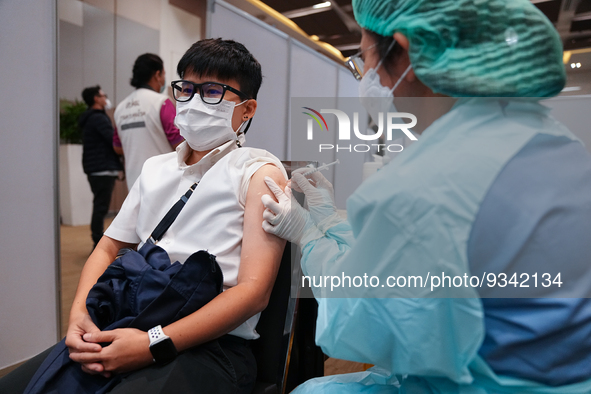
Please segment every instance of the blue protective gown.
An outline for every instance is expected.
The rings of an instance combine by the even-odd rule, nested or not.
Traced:
[[[430,126],[412,146],[363,184],[347,201],[348,221],[330,228],[323,238],[308,243],[303,250],[302,267],[305,274],[312,276],[372,274],[381,278],[429,272],[460,276],[473,271],[498,273],[500,269],[532,270],[553,229],[564,231],[559,224],[566,211],[570,220],[579,217],[577,230],[562,237],[575,239],[573,253],[581,258],[555,261],[552,253],[544,254],[550,265],[571,266],[590,259],[591,232],[583,223],[590,216],[591,160],[578,140],[549,114],[549,110],[534,100],[461,99],[449,112]],[[578,367],[590,361],[583,356],[569,360],[568,351],[555,357],[536,350],[538,337],[558,341],[572,349],[574,343],[559,331],[588,332],[591,325],[591,307],[580,298],[590,296],[589,267],[565,269],[564,287],[547,290],[540,297],[578,297],[571,302],[556,298],[538,299],[521,303],[521,313],[511,313],[511,299],[480,299],[477,291],[470,287],[427,290],[421,294],[414,290],[396,289],[384,298],[374,298],[380,289],[355,289],[355,298],[325,298],[330,292],[325,288],[314,289],[319,305],[316,340],[325,353],[333,357],[374,364],[375,368],[365,372],[314,379],[300,386],[294,393],[344,393],[348,392],[381,393],[591,393],[591,377],[583,367],[564,379],[553,375],[542,385],[537,369],[522,367],[539,357],[549,358],[539,363],[542,370],[573,361]],[[569,169],[580,173],[581,188],[564,191],[577,196],[566,204],[543,208],[545,199],[535,200],[532,216],[540,219],[523,228],[497,224],[504,216],[494,196],[510,190],[507,185],[522,189],[527,183],[527,178],[518,183],[510,166],[523,167],[521,160],[558,141],[574,149],[583,168]],[[504,228],[515,232],[506,240],[491,237]],[[515,357],[515,349],[532,353],[524,358]],[[494,372],[489,363],[499,371],[499,366],[508,365],[507,371]],[[485,249],[491,242],[497,242],[492,252]],[[588,335],[581,346],[591,348]],[[548,188],[563,186],[551,183]]]

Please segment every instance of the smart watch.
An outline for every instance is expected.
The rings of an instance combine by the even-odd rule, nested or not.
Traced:
[[[153,357],[154,362],[159,363],[166,363],[171,361],[176,358],[178,353],[170,337],[167,336],[162,330],[161,324],[149,330],[148,333],[150,341],[149,349]]]

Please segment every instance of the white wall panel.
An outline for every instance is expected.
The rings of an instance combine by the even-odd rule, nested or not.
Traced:
[[[80,90],[80,93],[84,87],[93,86],[99,84],[107,95],[113,99],[115,93],[114,74],[115,54],[114,37],[114,28],[115,24],[113,15],[107,11],[83,3],[84,28],[83,33],[83,85]]]
[[[115,13],[116,6],[115,5],[117,1],[118,0],[83,0],[84,3],[88,4],[106,11],[112,14]]]
[[[57,137],[56,64],[57,18],[56,1],[20,0],[16,1],[0,1],[0,87],[1,91],[0,116],[0,224],[0,355],[0,369],[19,362],[40,352],[56,342],[58,325],[56,276],[57,272],[57,211],[56,207]],[[25,83],[28,89],[17,89]]]
[[[58,78],[61,82],[58,87],[58,97],[62,99],[82,101],[81,93],[83,88],[83,27],[61,20],[59,22],[59,43],[60,47],[58,64],[59,70]],[[113,94],[111,91],[106,94]]]
[[[164,67],[166,71],[167,87],[170,86],[170,81],[179,79],[176,70],[179,61],[190,46],[201,38],[201,19],[198,17],[177,7],[170,5],[167,0],[162,0],[162,7],[160,37],[160,55],[164,63]]]
[[[290,97],[336,97],[337,93],[337,74],[339,67],[336,63],[304,46],[305,45],[295,42],[292,48],[290,80],[291,84]]]
[[[215,38],[232,39],[243,44],[251,52],[261,65],[263,77],[263,82],[258,95],[258,108],[246,137],[248,146],[265,149],[272,153],[282,160],[286,160],[287,135],[286,131],[287,123],[288,77],[289,68],[288,59],[289,50],[287,37],[281,32],[272,30],[250,16],[238,11],[229,6],[216,4],[215,9],[211,16],[210,36]]]
[[[351,97],[355,98],[359,97],[359,81],[354,78],[351,72],[343,67],[339,67],[338,72],[338,90],[337,97]]]
[[[363,162],[370,159],[369,154],[347,154],[339,156],[340,163],[335,168],[334,180],[335,196],[335,201],[338,209],[346,209],[346,200],[357,188],[361,184],[363,172]],[[349,105],[354,106],[359,96],[358,91],[359,82],[353,76],[350,71],[344,68],[339,68],[338,73],[338,102],[337,107],[350,114],[353,110],[347,111],[346,109]],[[366,112],[361,112],[359,123],[361,125],[367,124],[368,120]]]
[[[116,0],[116,7],[117,15],[121,16],[155,30],[160,30],[161,26],[161,0]]]
[[[83,24],[83,11],[82,2],[78,0],[58,0],[58,11],[59,19],[81,27]]]
[[[292,47],[290,85],[291,83],[290,94],[291,98],[297,97],[306,98],[328,98],[322,101],[324,108],[337,108],[336,96],[338,91],[337,78],[339,67],[336,63],[317,53],[300,43],[294,41]],[[290,140],[291,160],[298,161],[317,161],[321,164],[335,161],[337,157],[336,150],[321,152],[303,150],[295,143],[303,137],[303,130],[290,130]],[[324,116],[330,133],[315,133],[314,142],[329,144],[336,144],[337,133],[331,132],[337,128],[336,116],[329,114]],[[336,188],[335,179],[335,166],[322,173]],[[291,107],[293,112],[289,116],[301,116],[302,108]],[[318,111],[322,110],[315,104],[305,104]],[[316,101],[310,99],[311,103]],[[293,133],[301,133],[296,135]]]
[[[114,78],[115,86],[113,105],[115,105],[122,101],[126,96],[132,93],[135,88],[130,85],[132,74],[133,65],[137,57],[145,53],[150,53],[159,54],[160,48],[160,32],[144,25],[120,16],[116,16],[115,63],[112,63],[116,73]],[[113,74],[113,70],[111,70],[111,75]],[[105,63],[106,67],[109,64]]]

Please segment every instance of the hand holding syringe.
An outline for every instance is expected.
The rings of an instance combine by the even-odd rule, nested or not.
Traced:
[[[329,226],[333,225],[343,220],[338,216],[335,202],[333,185],[318,171],[326,169],[339,163],[341,161],[337,160],[331,163],[321,165],[315,168],[306,167],[295,170],[292,174],[292,178],[289,182],[290,187],[296,191],[305,194],[306,206],[312,218],[316,225]]]
[[[338,164],[340,161],[337,159],[336,161],[326,164],[324,164],[318,167],[314,168],[313,168],[309,171],[306,172],[302,174],[305,178],[306,177],[318,171],[326,169],[331,166]]]
[[[326,183],[330,185],[330,189],[332,189],[332,185],[320,174],[316,177],[308,178],[311,175],[341,162],[337,159],[336,161],[327,164],[323,164],[315,168],[303,167],[294,171],[300,174],[305,178],[307,178],[309,182],[314,186],[318,186],[317,181],[323,184]],[[289,186],[294,188],[297,192],[303,192],[298,185],[290,179],[288,183]],[[304,169],[308,169],[308,171],[302,172]]]
[[[344,221],[337,211],[335,202],[333,186],[319,171],[339,163],[339,159],[331,163],[321,165],[315,168],[307,167],[301,167],[292,171],[292,177],[283,191],[270,177],[265,177],[265,181],[270,190],[276,195],[274,200],[268,193],[262,196],[261,201],[265,208],[263,215],[263,227],[267,232],[296,243],[307,244],[301,239],[312,234],[322,237],[328,229]],[[301,202],[301,196],[292,195],[292,190],[305,194],[305,201]]]

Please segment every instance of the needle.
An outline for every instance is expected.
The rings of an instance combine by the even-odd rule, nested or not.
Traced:
[[[314,168],[307,172],[302,174],[305,178],[306,177],[318,171],[323,170],[331,166],[338,164],[340,161],[337,159],[336,161],[326,164],[324,164],[316,168]]]

